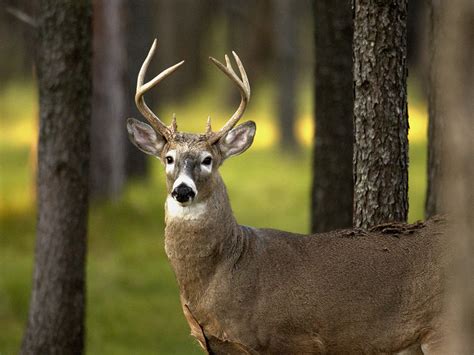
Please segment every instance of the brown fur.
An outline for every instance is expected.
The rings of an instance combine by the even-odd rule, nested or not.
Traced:
[[[165,249],[178,281],[184,313],[194,335],[209,354],[417,354],[444,354],[442,346],[446,336],[443,301],[448,249],[444,235],[444,222],[439,218],[411,225],[391,223],[377,226],[368,231],[353,229],[307,236],[270,229],[259,229],[239,225],[233,215],[225,186],[217,170],[224,159],[242,152],[251,145],[256,127],[251,121],[237,127],[216,144],[209,144],[204,135],[176,133],[169,142],[154,134],[151,127],[129,119],[129,133],[133,142],[146,153],[156,155],[165,163],[172,149],[175,153],[174,167],[167,172],[168,194],[179,175],[184,172],[192,179],[198,192],[188,207],[205,206],[200,213],[186,219],[167,205],[165,236]],[[212,156],[212,171],[206,172],[202,165],[203,154]]]
[[[307,236],[269,229],[258,229],[238,225],[233,216],[221,177],[208,201],[209,207],[208,214],[202,220],[192,221],[166,220],[166,251],[177,277],[183,302],[203,330],[210,353],[239,353],[226,350],[230,343],[236,343],[236,349],[248,349],[240,353],[278,353],[291,354],[314,353],[348,354],[395,353],[418,343],[440,329],[445,266],[443,259],[445,244],[442,237],[443,223],[438,219],[412,225],[390,224],[378,226],[367,232],[359,230],[342,230],[329,233]]]
[[[179,284],[184,313],[196,338],[209,354],[380,354],[405,353],[443,354],[442,346],[444,338],[443,300],[448,249],[444,235],[444,224],[440,218],[417,224],[384,224],[367,231],[352,229],[308,236],[281,231],[240,226],[234,218],[225,187],[218,170],[223,160],[246,150],[252,142],[255,132],[255,123],[247,122],[235,128],[215,144],[210,144],[204,135],[176,132],[168,141],[153,132],[152,128],[135,120],[129,120],[128,128],[131,139],[144,152],[158,156],[167,167],[167,185],[170,196],[177,177],[183,174],[195,184],[196,194],[185,209],[169,196],[166,214],[165,248]],[[212,167],[203,165],[204,156],[212,156]],[[174,159],[172,164],[166,162],[172,155]]]
[[[136,105],[152,126],[131,118],[126,121],[130,140],[143,152],[158,157],[167,167],[168,198],[166,208],[165,249],[177,277],[184,314],[190,325],[192,334],[209,354],[407,354],[446,354],[443,349],[445,325],[443,301],[448,250],[444,236],[444,225],[440,218],[412,225],[390,223],[375,227],[367,232],[360,230],[342,230],[309,236],[268,229],[259,229],[238,225],[233,215],[224,184],[217,170],[225,158],[242,153],[252,144],[256,128],[255,123],[250,121],[235,127],[244,112],[250,97],[250,85],[239,57],[233,52],[241,77],[235,73],[226,55],[226,65],[210,58],[238,87],[241,93],[241,102],[238,109],[220,131],[212,132],[209,119],[207,134],[193,134],[178,132],[175,118],[170,126],[166,125],[145,105],[143,94],[178,68],[183,62],[165,70],[146,85],[143,81],[148,65],[156,49],[156,39],[137,77]],[[212,157],[212,165],[205,163]]]

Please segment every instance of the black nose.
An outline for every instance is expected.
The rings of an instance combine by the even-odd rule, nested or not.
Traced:
[[[195,193],[192,188],[183,183],[182,183],[176,187],[172,192],[172,197],[174,197],[178,202],[182,203],[187,202],[195,197]]]

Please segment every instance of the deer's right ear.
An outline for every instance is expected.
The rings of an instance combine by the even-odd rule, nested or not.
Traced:
[[[153,128],[149,125],[133,118],[129,118],[127,121],[127,129],[130,141],[139,149],[145,153],[151,155],[155,156],[160,157],[161,152],[166,143],[165,138],[157,134]]]

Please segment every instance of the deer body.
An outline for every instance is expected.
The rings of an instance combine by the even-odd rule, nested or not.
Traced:
[[[260,229],[238,225],[234,217],[224,183],[217,170],[226,158],[243,153],[252,144],[256,129],[255,123],[250,121],[236,126],[250,98],[250,86],[240,58],[234,53],[241,77],[234,72],[227,56],[225,66],[216,60],[212,60],[238,87],[241,93],[241,105],[221,130],[213,133],[209,120],[206,133],[198,134],[179,132],[175,121],[168,127],[147,107],[143,94],[176,70],[182,62],[164,71],[148,83],[143,83],[146,70],[156,49],[155,41],[141,69],[137,81],[136,105],[151,125],[129,118],[127,127],[131,141],[141,150],[160,159],[165,167],[168,194],[166,205],[165,249],[177,278],[183,310],[193,335],[209,354],[381,354],[404,353],[444,354],[442,348],[445,332],[443,305],[447,252],[442,221],[438,219],[414,225],[390,224],[375,227],[371,231],[343,230],[307,236],[269,229]]]
[[[280,354],[316,354],[395,353],[427,339],[433,329],[438,329],[441,321],[443,275],[441,262],[444,247],[439,220],[411,226],[394,225],[385,227],[390,233],[347,230],[308,236],[268,229],[259,229],[238,225],[233,217],[223,184],[214,201],[209,201],[208,212],[195,219],[166,218],[165,242],[167,254],[177,277],[183,304],[187,306],[192,316],[202,329],[204,339],[197,333],[197,339],[215,353],[228,353],[232,344],[237,352]]]

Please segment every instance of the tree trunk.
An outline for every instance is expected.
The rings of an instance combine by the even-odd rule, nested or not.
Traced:
[[[125,123],[126,115],[125,104],[128,91],[125,87],[126,83],[126,59],[124,21],[124,0],[109,1],[105,0],[94,0],[94,58],[93,69],[94,81],[93,108],[91,130],[91,192],[93,197],[112,198],[117,198],[121,192],[125,181],[125,151],[126,134]]]
[[[270,15],[273,3],[267,0],[254,1],[242,0],[224,0],[224,8],[226,16],[229,48],[228,46],[227,50],[235,50],[244,63],[247,74],[251,82],[255,82],[260,78],[264,76],[264,71],[268,64],[268,55],[272,52],[273,46],[273,37],[272,24],[274,20]],[[235,94],[235,89],[231,87],[232,97],[238,104],[241,95]],[[264,17],[265,21],[260,20]]]
[[[393,221],[406,221],[408,209],[408,141],[407,90],[406,86],[407,72],[407,0],[382,1],[370,0],[354,0],[354,35],[353,44],[355,101],[354,106],[354,124],[355,140],[353,161],[354,171],[354,223],[356,227],[366,228],[381,223]]]
[[[352,40],[353,32],[351,0],[328,1],[314,1],[316,61],[315,72],[315,106],[316,126],[313,165],[312,210],[312,232],[326,232],[334,229],[352,227],[353,186],[352,168],[353,142],[353,107],[354,103],[352,81]]]
[[[153,30],[153,5],[151,0],[134,1],[128,0],[125,1],[126,11],[126,50],[127,68],[126,73],[127,81],[126,86],[127,94],[125,98],[125,109],[126,113],[124,118],[133,117],[141,120],[141,115],[136,107],[134,100],[138,73],[141,66],[154,37]],[[138,176],[142,177],[146,175],[148,170],[147,157],[132,144],[128,140],[125,144],[126,156],[126,173],[127,177],[131,177]],[[153,106],[152,100],[150,105]],[[126,121],[123,121],[124,126]]]
[[[297,145],[294,128],[295,117],[297,113],[296,107],[297,91],[296,85],[297,81],[297,53],[296,49],[297,45],[297,12],[298,6],[288,0],[277,0],[273,3],[274,7],[275,48],[277,85],[277,112],[279,124],[280,138],[280,146],[284,149],[294,149]]]
[[[37,1],[21,0],[5,0],[1,3],[0,20],[0,52],[9,54],[0,57],[0,82],[3,84],[0,90],[4,88],[9,81],[31,79],[34,58],[34,54],[36,49],[35,43],[36,35],[34,25],[37,15],[38,6]]]
[[[197,87],[202,84],[203,72],[203,63],[209,61],[203,47],[206,43],[204,36],[209,32],[212,19],[211,15],[213,8],[210,0],[191,1],[187,0],[159,0],[157,4],[157,11],[158,21],[157,25],[159,52],[156,63],[160,67],[157,72],[181,60],[186,60],[186,64],[181,68],[178,75],[173,76],[173,80],[168,80],[160,84],[160,92],[150,93],[156,97],[158,102],[184,100]],[[172,119],[168,116],[165,121]]]
[[[440,83],[437,75],[439,56],[443,49],[437,47],[444,43],[439,43],[440,39],[440,30],[438,26],[439,20],[439,11],[432,8],[435,4],[430,1],[429,14],[430,19],[429,24],[429,44],[430,56],[429,69],[428,106],[429,115],[428,130],[428,153],[427,176],[427,190],[425,204],[425,217],[428,218],[443,211],[441,199],[442,191],[442,183],[444,176],[442,160],[443,154],[442,150],[444,145],[443,142],[445,131],[444,123],[445,119],[445,114],[439,105],[438,98],[440,91],[444,90],[444,84]]]
[[[40,124],[38,158],[39,164],[38,181],[38,221],[33,286],[28,321],[21,349],[21,354],[82,354],[84,349],[85,267],[88,205],[89,143],[89,127],[91,111],[91,5],[86,1],[44,0],[40,2],[39,18],[37,63],[40,105]]]
[[[474,52],[473,36],[474,6],[472,0],[455,0],[447,2],[432,1],[433,23],[433,48],[431,72],[431,94],[435,104],[430,107],[430,115],[434,114],[433,126],[436,133],[435,139],[443,138],[439,141],[431,141],[438,149],[431,153],[440,159],[440,165],[443,175],[434,177],[439,187],[434,197],[437,208],[442,211],[448,211],[452,229],[451,237],[455,244],[452,273],[454,280],[449,286],[448,303],[454,323],[454,331],[449,339],[451,347],[445,353],[466,355],[474,353],[474,287],[472,281],[473,260],[474,250],[474,190],[471,185],[474,180],[474,165],[472,160],[474,155],[474,139],[472,115],[474,111],[474,86],[473,82],[474,72],[473,62]]]
[[[412,0],[408,2],[407,29],[407,60],[410,71],[410,75],[414,72],[418,76],[422,77],[424,73],[423,74],[422,62],[421,58],[424,50],[423,45],[424,29],[426,26],[426,0]]]

